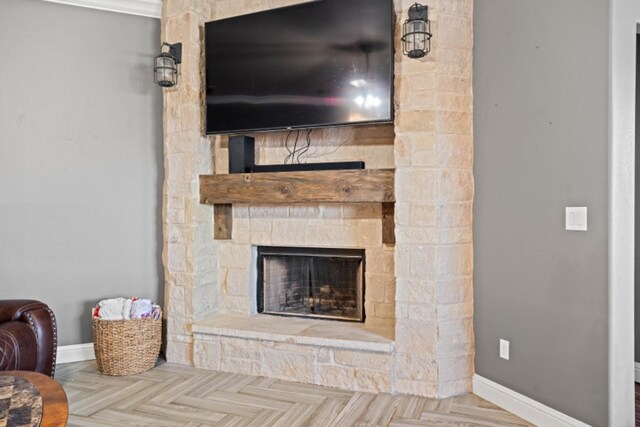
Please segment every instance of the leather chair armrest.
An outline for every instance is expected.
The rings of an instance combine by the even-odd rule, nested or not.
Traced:
[[[27,311],[47,308],[46,304],[33,300],[4,300],[0,302],[0,323],[2,323],[17,320]]]
[[[57,326],[55,316],[49,307],[45,304],[41,302],[33,300],[5,300],[0,302],[0,323],[15,321],[27,324],[35,334],[37,346],[36,353],[37,360],[36,367],[36,371],[44,374],[53,377],[55,372],[55,364],[57,348]]]

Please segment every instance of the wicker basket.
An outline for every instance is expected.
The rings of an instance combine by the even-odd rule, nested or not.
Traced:
[[[142,373],[154,367],[157,361],[161,344],[162,316],[160,315],[158,319],[148,318],[128,320],[104,320],[97,318],[92,318],[92,328],[96,360],[101,373],[106,375],[121,376]]]

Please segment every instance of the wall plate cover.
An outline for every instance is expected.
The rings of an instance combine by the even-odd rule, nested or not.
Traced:
[[[566,230],[575,231],[587,231],[587,207],[566,207],[565,218],[565,226]]]

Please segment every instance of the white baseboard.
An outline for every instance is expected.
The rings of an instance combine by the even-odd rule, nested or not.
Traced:
[[[80,344],[64,346],[58,346],[57,349],[56,364],[62,364],[96,359],[95,358],[93,343],[87,343],[83,344]]]
[[[637,362],[636,361],[634,367],[636,368],[634,369],[635,375],[635,382],[640,383],[640,363]]]
[[[588,425],[523,395],[485,378],[478,375],[474,375],[473,380],[473,393],[536,425],[548,427],[589,427]]]

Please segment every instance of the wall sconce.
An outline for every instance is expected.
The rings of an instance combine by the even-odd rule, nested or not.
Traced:
[[[173,44],[163,43],[161,47],[161,53],[154,59],[154,82],[162,87],[172,87],[176,85],[178,80],[178,70],[177,65],[181,63],[182,51],[182,43],[177,43]],[[167,51],[162,51],[165,47],[169,47]]]
[[[430,21],[428,19],[428,6],[416,3],[409,8],[408,17],[403,26],[403,35],[401,39],[403,44],[403,53],[409,57],[415,59],[424,57],[430,51],[431,43]]]

